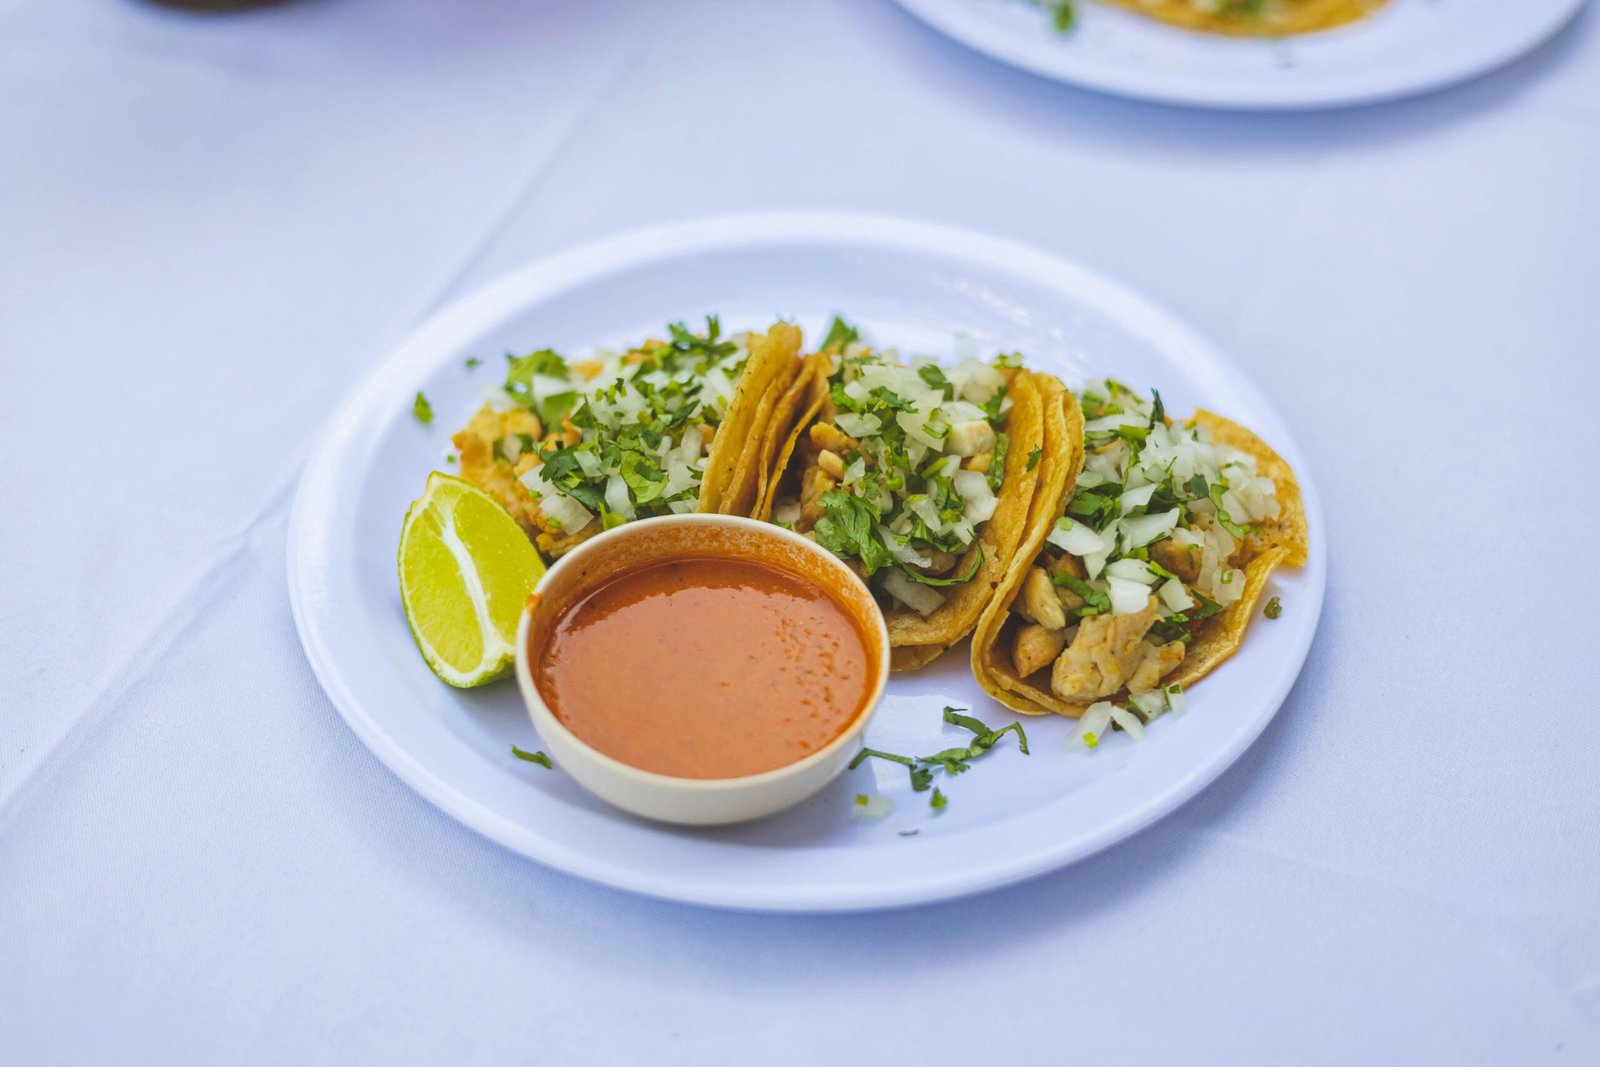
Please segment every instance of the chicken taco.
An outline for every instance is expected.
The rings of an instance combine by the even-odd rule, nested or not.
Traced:
[[[714,315],[699,334],[678,323],[668,327],[668,340],[649,340],[624,352],[600,352],[592,359],[570,363],[552,349],[509,358],[505,383],[452,440],[459,452],[461,475],[502,504],[547,557],[557,557],[599,531],[633,519],[665,514],[719,510],[750,514],[759,498],[756,427],[773,423],[773,406],[786,396],[803,369],[799,328],[780,321],[765,332],[724,336]]]
[[[1281,36],[1325,30],[1366,18],[1387,4],[1389,0],[1106,0],[1113,4],[1157,20],[1190,29],[1236,35]]]
[[[1183,688],[1207,674],[1237,650],[1271,573],[1279,566],[1301,566],[1307,558],[1308,533],[1298,487],[1291,468],[1254,433],[1204,410],[1185,423],[1171,422],[1157,392],[1149,400],[1116,381],[1106,379],[1075,397],[1063,391],[1046,408],[1046,458],[1026,540],[978,625],[972,643],[972,668],[983,689],[1016,711],[1079,716],[1095,705],[1129,704],[1145,721],[1178,703]]]
[[[759,502],[758,514],[802,532],[850,563],[876,595],[887,619],[896,670],[920,667],[970,632],[1022,541],[1043,443],[1041,400],[1036,378],[1009,355],[987,364],[971,357],[950,368],[922,358],[902,362],[894,353],[872,351],[844,322],[836,320],[819,355],[807,360],[804,409],[792,431],[770,434],[766,445],[776,472]]]

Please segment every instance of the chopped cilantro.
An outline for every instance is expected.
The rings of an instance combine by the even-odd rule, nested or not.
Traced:
[[[1042,448],[1037,446],[1028,453],[1026,470],[1030,472],[1037,466],[1042,454]]]
[[[880,517],[871,503],[840,488],[824,493],[818,501],[825,511],[825,516],[817,521],[813,531],[818,544],[842,557],[860,559],[869,576],[893,562],[893,557],[879,536],[876,527]]]
[[[553,763],[545,753],[541,751],[528,752],[512,744],[511,751],[516,758],[539,765],[547,769],[553,769]]]
[[[1269,600],[1265,606],[1263,614],[1270,619],[1276,619],[1280,617],[1282,613],[1282,605],[1279,597],[1274,594]]]
[[[1052,576],[1052,583],[1059,587],[1065,587],[1085,602],[1073,610],[1073,614],[1079,618],[1106,613],[1112,609],[1109,593],[1098,588],[1086,581],[1078,578],[1063,569]]]
[[[997,730],[953,707],[943,709],[943,722],[963,728],[975,735],[970,745],[953,747],[924,757],[912,757],[864,747],[848,765],[852,770],[870,758],[882,759],[908,767],[913,791],[920,792],[930,789],[934,770],[942,770],[950,777],[970,770],[971,761],[987,753],[1006,733],[1015,732],[1023,755],[1029,755],[1027,739],[1020,723],[1012,723]],[[936,811],[944,809],[949,800],[935,787],[929,805]]]
[[[1006,463],[1009,453],[1010,445],[1010,436],[1002,432],[995,434],[996,442],[990,461],[986,476],[989,485],[992,490],[999,491],[1004,479]]]
[[[908,579],[918,584],[935,587],[946,587],[968,583],[976,577],[984,561],[984,555],[981,545],[977,547],[977,554],[966,574],[958,577],[939,578],[927,575],[913,567],[902,566],[901,569]]]
[[[952,399],[954,395],[954,388],[938,365],[929,363],[921,365],[917,369],[918,376],[932,388],[941,390],[946,400]]]
[[[822,344],[822,351],[840,351],[849,344],[859,342],[860,338],[859,332],[848,324],[840,317],[836,315],[833,319],[828,332]]]
[[[482,364],[483,361],[479,358],[475,356],[468,356],[465,361],[465,367],[469,370],[475,369]]]
[[[412,411],[415,418],[425,425],[431,424],[434,416],[431,403],[422,391],[418,391],[415,396]]]

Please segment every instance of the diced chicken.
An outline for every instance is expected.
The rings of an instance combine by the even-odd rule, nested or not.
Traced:
[[[820,422],[813,423],[808,432],[808,436],[811,443],[821,449],[830,450],[841,455],[852,450],[859,450],[859,442],[845,434],[830,422]]]
[[[1162,679],[1181,663],[1185,654],[1184,642],[1175,640],[1159,646],[1147,641],[1142,643],[1143,657],[1139,665],[1127,682],[1127,688],[1134,693],[1148,692],[1158,687]]]
[[[810,530],[825,514],[825,510],[818,502],[821,496],[835,488],[837,481],[818,466],[810,466],[803,472],[801,479],[801,522],[804,529]]]
[[[824,447],[818,454],[817,461],[819,467],[830,476],[836,479],[843,476],[845,469],[843,458],[837,453]]]
[[[1063,631],[1067,625],[1065,613],[1048,574],[1042,567],[1031,567],[1024,580],[1021,595],[1023,606],[1022,614],[1034,622],[1052,631]]]
[[[1104,614],[1091,616],[1081,623],[1076,637],[1054,664],[1051,679],[1051,690],[1063,700],[1085,704],[1117,694],[1143,662],[1145,654],[1144,637],[1156,619],[1156,597],[1150,596],[1143,611],[1132,614]]]
[[[983,452],[969,458],[964,465],[965,469],[986,473],[990,470],[994,457],[994,452]]]
[[[1024,678],[1051,664],[1062,651],[1065,645],[1065,631],[1050,631],[1036,623],[1019,628],[1014,639],[1013,652],[1013,662],[1018,675]]]
[[[1080,559],[1068,553],[1048,558],[1045,565],[1052,577],[1062,573],[1066,573],[1077,579],[1084,580],[1087,576],[1087,572]]]
[[[948,574],[955,566],[961,557],[954,554],[940,550],[929,550],[922,550],[922,555],[930,561],[928,566],[918,568],[931,575],[940,576]]]
[[[1149,546],[1150,556],[1152,560],[1187,584],[1192,584],[1198,579],[1201,567],[1202,549],[1197,545],[1183,545],[1167,537]]]
[[[963,457],[973,456],[986,452],[993,452],[996,445],[996,437],[994,431],[986,420],[974,420],[957,424],[951,427],[945,443],[945,453]]]
[[[536,438],[541,425],[534,414],[520,407],[501,412],[486,404],[476,413],[467,426],[453,435],[452,441],[459,453],[461,477],[483,490],[503,506],[531,537],[542,529],[541,516],[535,502],[516,476],[520,471],[495,457],[495,445],[510,435],[527,434]],[[531,450],[519,456],[518,466],[524,469],[537,461]]]

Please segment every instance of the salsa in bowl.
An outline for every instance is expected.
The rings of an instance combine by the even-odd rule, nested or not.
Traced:
[[[889,668],[888,631],[871,593],[840,559],[799,534],[750,519],[725,515],[687,514],[627,523],[588,540],[552,566],[528,601],[517,640],[516,677],[535,726],[554,759],[590,792],[632,813],[667,822],[704,825],[751,820],[791,806],[822,788],[850,763],[884,688]]]

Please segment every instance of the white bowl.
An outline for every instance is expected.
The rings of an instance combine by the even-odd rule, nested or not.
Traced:
[[[890,669],[889,638],[882,615],[866,586],[833,554],[789,530],[740,516],[689,514],[641,520],[621,525],[585,541],[550,567],[523,612],[518,629],[515,668],[518,684],[536,730],[554,763],[590,792],[624,810],[650,819],[686,825],[713,825],[751,820],[783,810],[814,794],[844,770],[861,748],[861,737],[882,696]],[[873,686],[859,713],[826,747],[795,763],[755,775],[721,779],[682,778],[639,769],[600,752],[573,734],[550,710],[533,679],[528,636],[536,618],[571,604],[574,592],[589,589],[623,571],[672,557],[726,553],[731,557],[765,561],[790,569],[814,569],[836,580],[827,583],[844,607],[856,617],[877,667]]]

